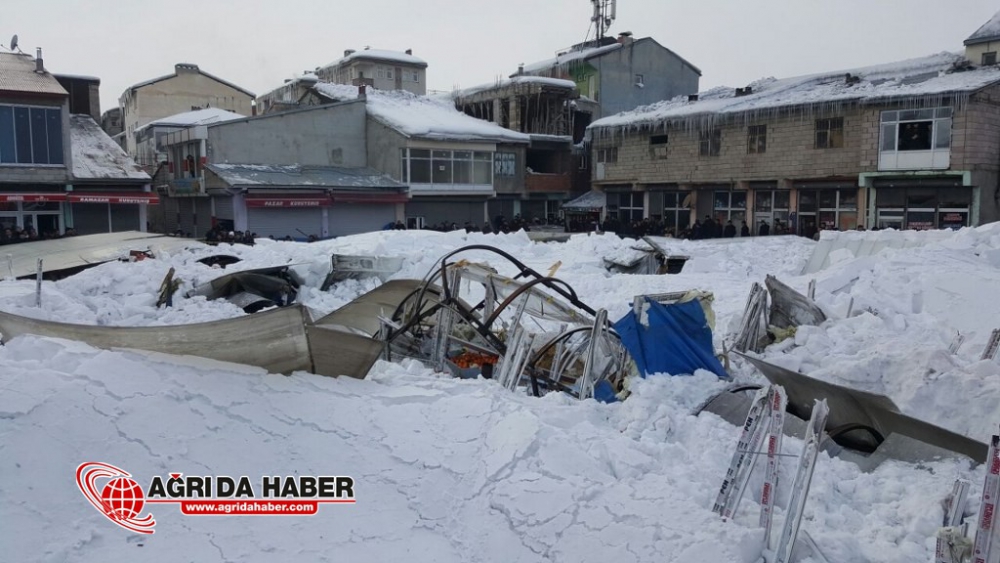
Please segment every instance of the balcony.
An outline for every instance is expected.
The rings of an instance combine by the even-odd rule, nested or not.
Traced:
[[[571,190],[571,178],[569,174],[564,174],[528,173],[525,179],[526,191],[529,193],[569,193]]]

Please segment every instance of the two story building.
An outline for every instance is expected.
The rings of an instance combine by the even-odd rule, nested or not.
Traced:
[[[707,215],[738,226],[745,220],[755,233],[762,220],[770,229],[812,236],[818,228],[851,229],[858,227],[925,229],[976,225],[998,219],[1000,150],[1000,70],[994,66],[973,66],[963,54],[943,54],[866,68],[778,80],[766,79],[740,89],[719,88],[601,119],[591,125],[594,186],[606,193],[606,217],[625,224],[649,217],[679,232]]]
[[[119,104],[126,151],[134,157],[137,145],[135,135],[139,128],[155,120],[182,113],[205,108],[218,108],[244,115],[252,115],[254,94],[232,83],[204,71],[194,64],[183,63],[175,65],[174,73],[162,76],[136,84],[126,89],[120,97]]]
[[[315,73],[320,81],[336,84],[359,86],[363,85],[380,90],[403,90],[419,95],[426,95],[426,70],[429,64],[414,55],[411,49],[401,52],[379,49],[366,48],[362,50],[344,50],[344,56],[336,61],[315,69]]]
[[[37,56],[0,52],[0,203],[0,227],[33,231],[39,236],[58,236],[73,228],[79,234],[146,229],[147,205],[157,203],[157,196],[150,192],[150,179],[101,129],[92,116],[96,114],[99,79],[86,77],[55,76],[45,70],[40,51]]]

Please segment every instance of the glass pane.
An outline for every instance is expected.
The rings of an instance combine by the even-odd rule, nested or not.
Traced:
[[[664,208],[676,208],[678,202],[677,199],[677,192],[662,192],[662,204]]]
[[[907,121],[919,119],[917,110],[910,110],[906,111],[899,111],[899,121]]]
[[[433,177],[432,180],[434,184],[448,184],[452,183],[452,160],[442,160],[437,158],[437,154],[440,152],[449,152],[447,151],[434,151],[435,157],[432,162]]]
[[[451,160],[452,156],[451,151],[444,151],[436,150],[431,154],[435,160],[441,159],[442,160]]]
[[[937,191],[932,188],[911,188],[907,193],[907,207],[911,209],[916,208],[933,208],[937,207]]]
[[[17,162],[27,164],[32,162],[32,149],[30,131],[30,126],[29,109],[22,107],[14,107],[15,132],[16,140]]]
[[[755,194],[755,201],[754,210],[760,212],[771,212],[773,195],[771,191],[757,191]]]
[[[936,117],[941,118],[948,117],[952,117],[952,108],[948,107],[942,108],[937,108],[935,115]]]
[[[778,191],[774,193],[774,201],[773,208],[776,210],[785,210],[790,209],[790,191]]]
[[[649,205],[650,213],[659,215],[664,207],[664,192],[650,191],[649,194]]]
[[[492,170],[490,161],[479,161],[477,152],[477,159],[473,165],[473,183],[480,185],[492,185]],[[489,153],[485,153],[489,158]]]
[[[841,148],[844,146],[843,137],[843,128],[834,128],[836,129],[831,129],[829,133],[828,146],[827,148]]]
[[[729,206],[729,192],[715,192],[714,197],[714,209],[727,209]]]
[[[0,106],[0,162],[5,163],[12,163],[16,162],[14,129],[13,108],[9,106]]]
[[[899,129],[899,138],[898,151],[930,150],[932,146],[932,121],[925,121],[900,124]]]
[[[411,158],[430,158],[430,151],[426,149],[409,149]]]
[[[60,203],[54,202],[25,202],[23,205],[23,211],[27,212],[30,211],[53,211],[57,212],[60,211]]]
[[[453,158],[456,160],[472,160],[472,151],[455,151]]]
[[[960,187],[954,188],[945,188],[937,190],[940,203],[939,206],[944,209],[955,208],[966,208],[971,204],[972,198],[972,188]]]
[[[858,204],[858,189],[843,189],[838,192],[840,196],[839,207],[842,209],[856,209]]]
[[[857,212],[839,212],[839,230],[844,231],[851,230],[855,230],[858,224],[858,216]]]
[[[882,122],[892,122],[896,121],[897,117],[897,111],[886,111],[882,112],[881,119]]]
[[[817,209],[817,194],[815,190],[800,190],[798,196],[798,205],[799,211],[810,212],[815,212]]]
[[[40,164],[49,164],[47,131],[46,110],[38,108],[31,108],[30,113],[32,132],[32,144],[33,162]]]
[[[455,184],[472,184],[472,167],[473,163],[471,160],[471,153],[469,155],[470,160],[456,160],[453,165],[454,181]]]
[[[837,190],[821,190],[819,198],[819,205],[820,209],[831,209],[836,208],[836,200]]]
[[[732,192],[731,199],[731,209],[746,209],[746,191],[740,191],[738,192]]]
[[[424,184],[431,183],[431,161],[428,159],[410,159],[410,183],[422,183]]]
[[[947,228],[954,229],[958,229],[968,225],[968,212],[941,212],[938,216],[938,226],[943,229]]]
[[[917,119],[933,119],[936,112],[932,109],[927,109],[923,110],[917,110]]]
[[[730,213],[729,219],[736,225],[741,225],[742,222],[746,220],[746,212],[744,211],[735,210]]]
[[[492,154],[488,152],[480,152],[478,151],[474,153],[474,160],[492,161]]]
[[[880,149],[884,152],[896,151],[896,132],[897,128],[896,124],[883,124],[881,131],[881,144]]]
[[[936,228],[936,222],[935,224],[936,214],[934,211],[928,211],[924,212],[908,212],[906,215],[906,224],[904,228],[916,230],[927,230]]]
[[[820,228],[821,230],[836,229],[836,213],[832,211],[825,212],[820,212],[818,217]]]
[[[951,124],[951,119],[941,119],[936,121],[935,122],[935,135],[934,148],[947,148],[950,146]]]

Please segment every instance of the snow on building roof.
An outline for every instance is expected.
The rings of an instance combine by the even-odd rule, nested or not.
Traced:
[[[491,90],[504,88],[516,84],[534,84],[570,90],[576,89],[576,83],[570,80],[528,75],[519,75],[506,79],[498,80],[493,83],[482,84],[468,88],[455,90],[451,94],[453,98],[460,98]]]
[[[424,96],[420,96],[404,91],[386,91],[367,89],[366,112],[373,118],[407,136],[436,140],[451,140],[526,143],[530,142],[529,135],[509,130],[493,123],[471,117],[457,110],[452,102]],[[313,87],[314,91],[327,98],[340,101],[356,99],[358,95],[358,87],[320,82]]]
[[[342,58],[323,66],[324,69],[333,67],[359,59],[370,59],[383,61],[396,62],[426,68],[428,65],[426,61],[407,53],[388,50],[374,49],[363,49],[351,53]]]
[[[351,168],[328,166],[270,165],[239,164],[208,164],[207,168],[217,174],[220,178],[231,186],[248,187],[287,188],[318,188],[386,189],[399,190],[406,186],[379,172],[370,168]]]
[[[244,115],[219,108],[207,108],[203,109],[173,115],[150,122],[137,129],[137,131],[153,126],[171,126],[186,127],[198,125],[205,125],[246,118]]]
[[[592,123],[588,129],[651,125],[684,120],[690,127],[697,121],[712,121],[716,116],[746,114],[752,118],[784,108],[809,107],[850,103],[868,104],[896,100],[915,100],[931,96],[955,96],[960,105],[975,91],[1000,81],[1000,67],[987,67],[952,72],[956,65],[960,66],[966,61],[962,54],[945,52],[926,57],[846,71],[833,72],[781,79],[767,78],[751,84],[752,93],[738,96],[733,88],[718,87],[699,94],[697,101],[688,101],[686,95],[603,118]]]
[[[137,165],[112,138],[108,136],[90,115],[70,115],[70,131],[72,170],[73,177],[78,180],[107,180],[149,182],[151,177]]]
[[[987,42],[1000,39],[1000,12],[996,12],[991,19],[984,24],[965,40],[964,45],[970,45]]]
[[[29,55],[3,52],[0,56],[0,91],[37,93],[38,94],[52,94],[65,96],[69,94],[56,79],[49,72],[41,73],[35,72],[36,65],[35,58]]]
[[[523,67],[524,72],[535,72],[567,64],[574,61],[583,60],[607,53],[621,48],[623,44],[617,43],[608,45],[571,50],[560,54],[554,58],[541,61],[527,65]]]

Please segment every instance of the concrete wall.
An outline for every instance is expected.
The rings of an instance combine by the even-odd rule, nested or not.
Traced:
[[[286,165],[362,167],[368,165],[365,139],[366,115],[364,102],[358,100],[293,111],[215,125],[208,128],[208,162],[213,163],[229,163]]]
[[[366,119],[366,143],[368,158],[368,166],[398,181],[402,180],[402,169],[401,150],[407,146],[407,138],[396,131],[372,119]]]
[[[979,66],[982,61],[982,55],[987,52],[996,52],[1000,51],[1000,42],[995,41],[972,45],[965,48],[965,57],[974,65]]]
[[[606,116],[674,97],[698,92],[700,76],[678,56],[650,39],[639,39],[622,48],[590,60],[590,64],[598,70],[600,83],[599,98],[602,116]],[[636,74],[643,74],[644,87],[636,86]]]
[[[176,75],[133,90],[127,90],[120,99],[123,127],[127,134],[126,146],[129,154],[133,154],[135,146],[134,135],[135,129],[154,120],[181,113],[192,111],[193,107],[203,108],[208,107],[219,108],[250,116],[252,112],[253,96],[207,76],[196,70],[179,66],[175,68]]]

